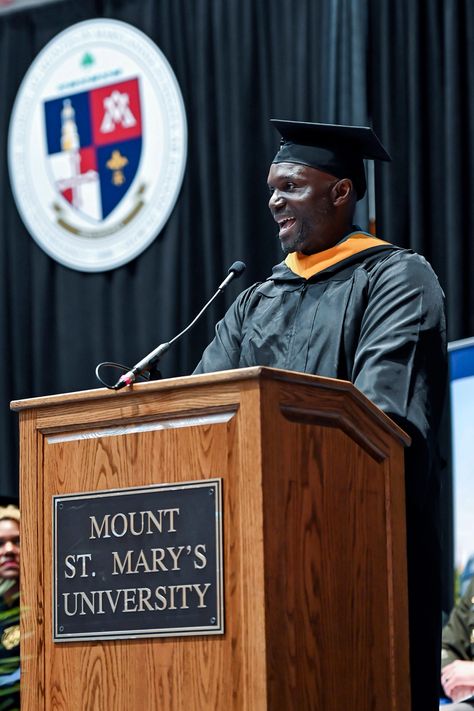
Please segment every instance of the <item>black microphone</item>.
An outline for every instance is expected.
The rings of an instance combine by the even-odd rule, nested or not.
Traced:
[[[159,360],[165,352],[169,349],[171,345],[189,331],[207,309],[214,300],[228,285],[232,280],[241,276],[247,266],[242,261],[235,261],[229,269],[227,277],[223,280],[214,294],[188,326],[169,341],[161,344],[132,367],[129,371],[122,375],[112,389],[118,390],[135,382],[137,377],[150,370]]]

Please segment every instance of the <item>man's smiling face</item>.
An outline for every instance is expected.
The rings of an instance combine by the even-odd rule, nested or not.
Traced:
[[[304,254],[311,254],[322,251],[334,245],[342,237],[335,238],[331,227],[335,209],[331,195],[332,188],[338,183],[338,178],[322,171],[305,165],[284,162],[271,164],[268,176],[268,184],[271,195],[269,202],[269,207],[275,220],[279,225],[279,237],[283,251],[287,253],[298,251]]]

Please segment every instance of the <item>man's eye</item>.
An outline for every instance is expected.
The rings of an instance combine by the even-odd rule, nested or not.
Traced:
[[[286,189],[289,191],[291,191],[295,189],[296,187],[297,186],[293,183],[292,182],[288,182],[286,186]]]

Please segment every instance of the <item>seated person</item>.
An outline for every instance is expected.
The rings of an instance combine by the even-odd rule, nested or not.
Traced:
[[[18,507],[10,504],[6,506],[0,506],[0,709],[7,711],[13,711],[20,708],[20,694],[19,689],[20,669],[19,590],[20,562],[19,557],[20,529],[19,531],[20,513]]]
[[[472,711],[474,707],[474,578],[472,578],[464,594],[457,605],[453,609],[442,634],[441,680],[442,686],[446,695],[453,703],[441,706],[444,711]]]

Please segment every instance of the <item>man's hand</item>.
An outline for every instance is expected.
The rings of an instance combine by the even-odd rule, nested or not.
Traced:
[[[441,674],[441,680],[443,688],[447,696],[456,702],[465,698],[474,693],[474,661],[457,660],[443,667]]]

